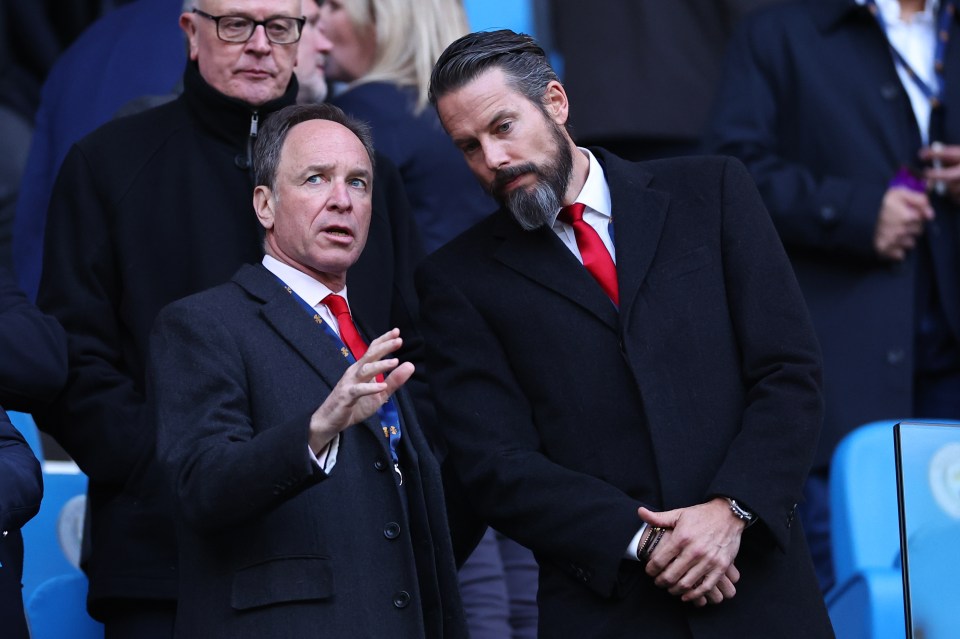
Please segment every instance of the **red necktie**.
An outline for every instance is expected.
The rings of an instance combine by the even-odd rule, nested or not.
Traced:
[[[360,335],[353,321],[347,304],[344,298],[335,294],[328,294],[321,302],[331,310],[337,319],[339,327],[340,337],[355,359],[360,359],[367,352],[367,344]],[[378,374],[377,381],[382,382],[384,377]]]
[[[604,291],[617,306],[619,302],[616,268],[609,252],[595,229],[583,220],[584,204],[579,202],[562,208],[558,218],[562,221],[571,225],[574,231],[577,244],[585,267],[596,280]]]

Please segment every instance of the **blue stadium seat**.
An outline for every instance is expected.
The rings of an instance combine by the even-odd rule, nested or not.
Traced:
[[[832,459],[830,483],[831,517],[831,538],[836,584],[826,595],[826,602],[838,639],[902,639],[905,635],[902,577],[897,564],[900,550],[893,426],[897,422],[885,421],[865,425],[852,432],[839,444]]]
[[[902,639],[905,635],[903,580],[900,565],[900,535],[894,438],[895,421],[879,421],[862,426],[848,435],[837,448],[832,459],[830,483],[831,517],[831,539],[836,584],[826,595],[827,605],[838,639]],[[903,461],[911,466],[926,467],[932,451],[920,451]],[[932,420],[925,423],[952,423]],[[907,535],[912,535],[916,529],[910,528]]]
[[[45,581],[33,592],[26,605],[32,639],[103,639],[104,633],[103,626],[88,616],[85,605],[88,586],[87,579],[81,572],[75,572],[54,577]]]
[[[23,435],[36,457],[41,460],[43,459],[43,451],[39,432],[31,414],[12,411],[7,411],[7,414],[14,427]]]
[[[28,600],[34,590],[42,583],[55,576],[74,573],[79,574],[78,563],[87,479],[72,462],[46,462],[44,464],[43,480],[44,484],[44,495],[40,511],[22,530],[24,542],[24,601]]]

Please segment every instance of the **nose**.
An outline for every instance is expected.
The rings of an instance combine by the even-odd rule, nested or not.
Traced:
[[[327,204],[329,208],[336,211],[345,212],[352,209],[352,199],[349,187],[345,181],[338,180],[333,183],[328,200]]]
[[[271,44],[268,38],[267,38],[264,25],[257,25],[253,33],[246,43],[246,48],[248,51],[263,55],[270,53],[271,49]]]
[[[481,148],[487,168],[491,171],[496,171],[509,163],[509,157],[505,145],[495,140],[481,141]]]
[[[325,55],[329,54],[333,47],[333,43],[328,39],[320,25],[318,24],[314,31],[315,31],[314,38],[314,44],[317,51]]]

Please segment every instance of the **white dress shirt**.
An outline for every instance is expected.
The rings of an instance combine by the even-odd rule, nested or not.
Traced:
[[[583,220],[595,229],[616,264],[616,254],[609,226],[612,219],[612,211],[610,191],[605,179],[602,167],[593,155],[588,149],[578,147],[579,151],[583,153],[589,160],[589,170],[586,181],[575,201],[585,204]],[[553,219],[552,228],[567,248],[583,263],[572,226],[563,222],[558,219],[560,211],[559,208]]]
[[[315,310],[329,327],[340,337],[339,325],[332,311],[321,301],[334,292],[313,277],[278,260],[266,254],[262,261],[263,266],[281,280],[296,294]],[[327,446],[315,455],[308,445],[308,451],[311,457],[319,466],[325,472],[329,474],[335,465],[339,448],[340,437],[339,433]],[[336,294],[346,299],[349,308],[346,286]],[[326,335],[318,334],[318,339],[328,339]]]
[[[875,0],[886,29],[887,37],[890,43],[903,57],[911,68],[924,83],[935,90],[939,88],[934,63],[937,34],[937,21],[940,2],[936,0],[926,0],[924,10],[916,13],[907,20],[901,19],[901,9],[899,0]],[[921,135],[922,142],[925,146],[930,143],[929,132],[931,109],[930,101],[902,65],[895,62],[900,80],[909,98]],[[856,0],[862,5],[867,0]]]

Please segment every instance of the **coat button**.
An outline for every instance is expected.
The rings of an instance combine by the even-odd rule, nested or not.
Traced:
[[[887,359],[888,363],[892,365],[896,365],[900,364],[904,360],[905,354],[903,350],[899,349],[890,349],[887,354]]]
[[[880,92],[883,99],[890,101],[895,99],[900,94],[901,88],[897,84],[890,82],[891,83],[886,83],[881,87]]]
[[[406,608],[409,604],[411,599],[410,594],[406,591],[400,591],[395,593],[393,597],[393,604],[396,608],[401,609]]]
[[[837,213],[835,208],[829,205],[823,206],[820,210],[820,215],[821,219],[824,224],[830,225],[834,224],[837,220]]]
[[[386,464],[385,459],[379,458],[374,461],[374,468],[378,471],[384,471],[386,468]]]
[[[386,539],[392,540],[398,538],[400,534],[400,527],[398,523],[394,522],[390,522],[385,525],[383,532]]]

